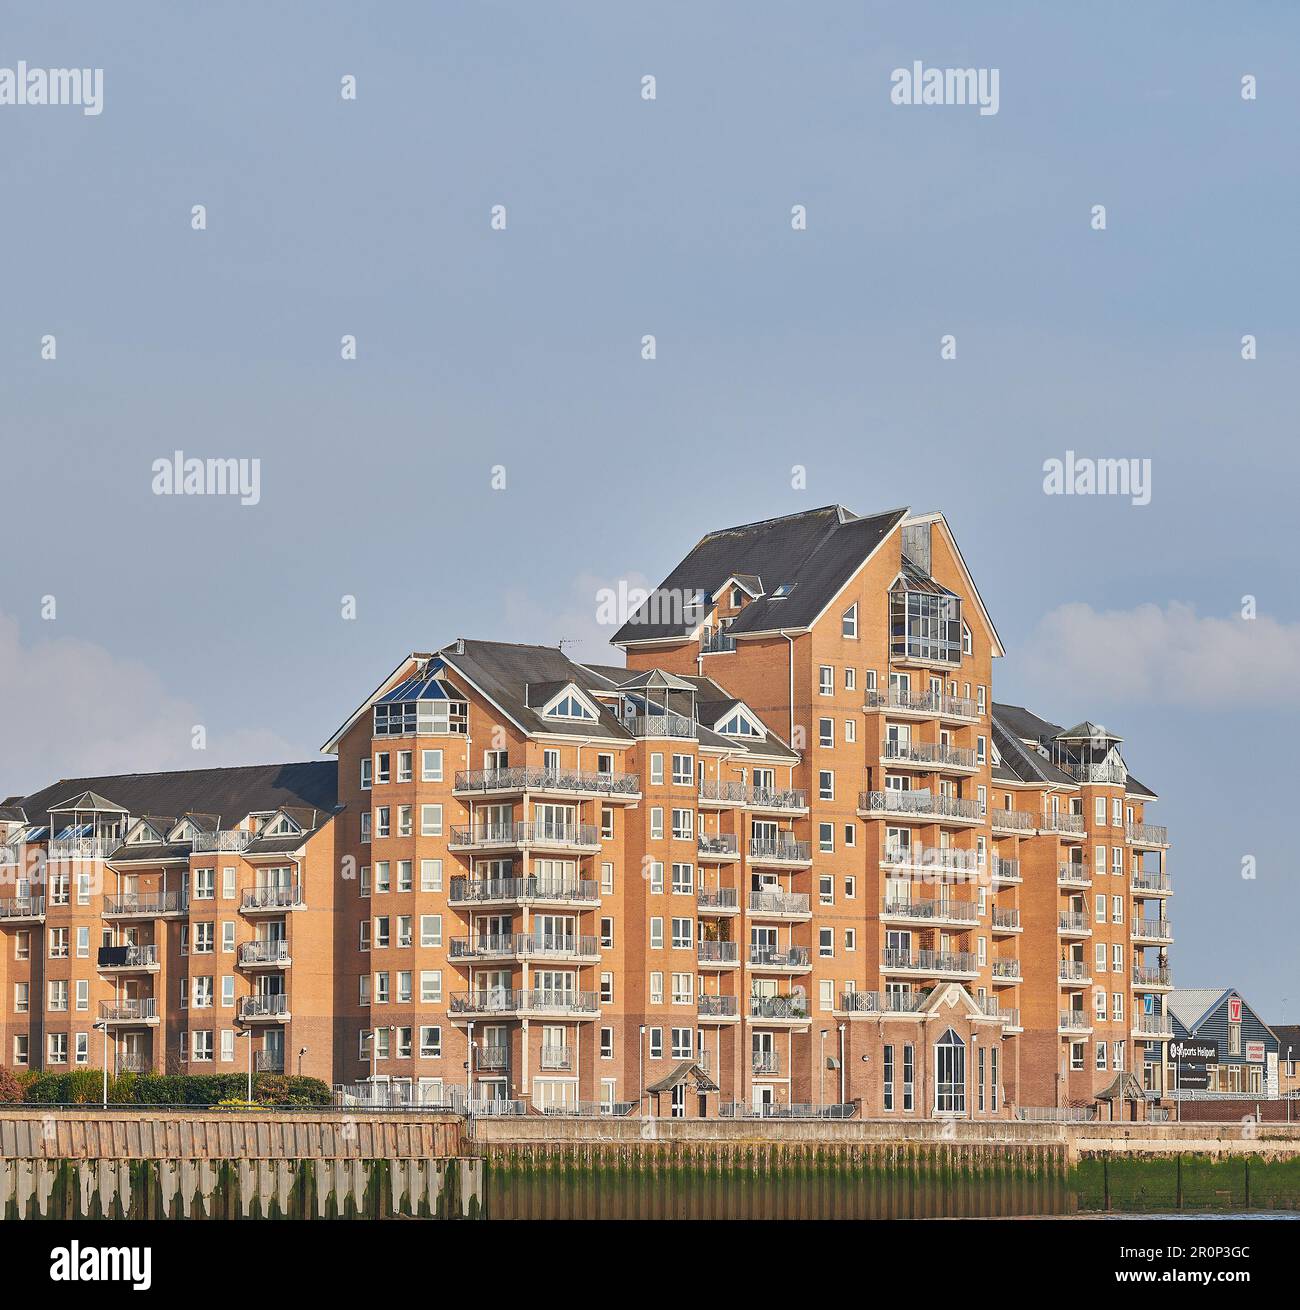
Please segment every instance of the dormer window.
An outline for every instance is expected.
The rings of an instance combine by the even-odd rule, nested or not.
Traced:
[[[744,602],[744,590],[738,586],[733,586],[731,590],[731,608],[736,609],[741,608]]]
[[[592,721],[597,717],[588,707],[583,700],[573,693],[568,693],[546,710],[546,717]]]
[[[751,738],[761,738],[764,734],[752,718],[738,709],[715,729],[720,735]]]

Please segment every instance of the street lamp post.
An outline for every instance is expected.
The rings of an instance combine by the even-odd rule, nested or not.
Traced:
[[[106,1110],[108,1102],[108,1077],[107,1040],[108,1024],[104,1021],[94,1023],[93,1027],[100,1030],[102,1034],[102,1105]]]
[[[305,1054],[308,1053],[308,1048],[304,1046],[300,1048],[297,1054],[298,1063],[297,1068],[298,1076],[301,1077],[302,1071],[302,1059]]]
[[[819,1111],[823,1110],[825,1105],[824,1090],[825,1060],[824,1048],[828,1030],[820,1029],[819,1054]]]
[[[645,1096],[644,1091],[644,1044],[646,1032],[646,1028],[643,1024],[639,1030],[638,1055],[638,1107],[642,1120],[646,1118],[644,1103]]]

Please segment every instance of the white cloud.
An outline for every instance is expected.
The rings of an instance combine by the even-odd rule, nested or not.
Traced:
[[[1109,699],[1209,707],[1267,705],[1300,707],[1300,624],[1286,624],[1265,616],[1252,619],[1200,616],[1190,604],[1172,602],[1163,607],[1148,603],[1128,610],[1098,611],[1085,604],[1067,604],[1044,616],[1023,651],[1028,675],[1037,682]]]
[[[101,645],[71,637],[51,637],[23,644],[17,620],[0,613],[0,796],[36,791],[61,777],[213,767],[299,758],[275,733],[259,728],[220,729],[206,720],[193,704],[169,692],[156,672],[141,662],[119,658]],[[207,728],[207,750],[192,750],[192,728],[201,722]]]

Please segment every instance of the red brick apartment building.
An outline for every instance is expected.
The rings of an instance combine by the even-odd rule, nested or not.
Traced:
[[[576,664],[555,648],[468,640],[405,657],[325,744],[336,762],[65,781],[0,808],[10,886],[0,907],[3,1059],[15,1067],[97,1066],[106,1039],[112,1066],[161,1070],[297,1069],[367,1093],[514,1112],[527,1108],[694,1116],[847,1107],[864,1117],[995,1117],[1089,1105],[1107,1091],[1118,1114],[1161,1092],[1168,966],[1166,831],[1145,821],[1153,793],[1128,774],[1117,737],[1086,721],[1068,729],[992,700],[992,663],[1003,647],[944,517],[896,511],[863,518],[834,506],[706,535],[614,637],[626,665]]]

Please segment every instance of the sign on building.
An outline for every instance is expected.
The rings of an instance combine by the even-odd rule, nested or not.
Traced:
[[[1207,1090],[1209,1085],[1209,1065],[1218,1063],[1219,1049],[1217,1041],[1205,1039],[1175,1039],[1169,1043],[1169,1057],[1174,1066],[1174,1089],[1179,1090]]]

